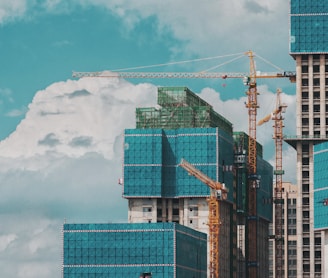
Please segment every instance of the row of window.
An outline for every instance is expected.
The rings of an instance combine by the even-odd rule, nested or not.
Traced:
[[[312,57],[313,57],[313,61],[319,61],[320,59],[320,54],[313,54]],[[309,55],[307,54],[305,54],[300,57],[302,57],[302,61],[308,61],[309,57]],[[327,60],[328,59],[328,55],[325,55],[325,59]]]
[[[320,100],[320,91],[316,90],[317,91],[313,91],[313,99],[315,100],[317,100],[315,99]],[[304,100],[309,99],[309,92],[307,91],[302,91],[302,99]],[[325,91],[325,99],[328,99],[328,91]],[[304,83],[308,84],[308,82],[306,82]],[[307,86],[309,85],[305,85]]]
[[[309,119],[307,118],[302,118],[302,125],[304,126],[308,126],[309,124]],[[313,120],[313,124],[316,125],[320,125],[320,118],[314,118]],[[328,118],[326,118],[325,121],[325,125],[328,125]]]
[[[320,73],[320,65],[314,65],[312,66],[313,72],[314,73]],[[309,71],[309,66],[307,65],[302,65],[302,73],[308,73]],[[328,65],[325,65],[325,72],[328,72]]]
[[[320,86],[320,78],[313,78],[313,86]],[[302,78],[302,86],[309,86],[309,79],[307,78]],[[328,78],[326,78],[325,81],[325,85],[328,86]]]
[[[302,112],[305,113],[309,112],[309,105],[307,104],[303,104],[302,107]],[[320,104],[314,104],[313,107],[313,112],[320,112]],[[328,104],[326,104],[325,107],[325,111],[323,111],[323,112],[327,111],[328,113]]]

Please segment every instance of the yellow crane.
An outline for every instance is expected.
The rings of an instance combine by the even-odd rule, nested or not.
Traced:
[[[282,166],[282,153],[283,133],[283,129],[284,125],[283,120],[284,119],[282,114],[286,112],[287,105],[281,102],[281,90],[277,88],[276,97],[276,106],[274,111],[266,116],[258,122],[258,125],[261,125],[269,121],[270,119],[274,121],[274,133],[273,138],[275,141],[275,166],[276,168],[274,172],[276,179],[274,194],[275,212],[275,240],[274,244],[275,248],[275,277],[280,278],[284,277],[283,268],[283,246],[284,242],[283,227],[282,223],[283,219],[283,210],[282,187],[282,176],[284,173]]]
[[[290,71],[272,72],[274,73],[263,72],[259,72],[256,70],[253,51],[250,50],[244,53],[249,57],[250,67],[250,72],[246,73],[230,72],[209,72],[205,71],[201,72],[133,72],[113,71],[85,72],[73,72],[73,77],[78,78],[94,77],[103,78],[125,78],[130,79],[149,78],[153,79],[160,78],[166,79],[177,78],[192,79],[190,78],[207,79],[215,78],[213,79],[243,78],[245,86],[248,86],[248,91],[246,92],[248,99],[245,107],[248,109],[249,132],[248,151],[248,191],[247,195],[248,211],[248,216],[246,234],[247,242],[246,255],[247,259],[248,273],[247,277],[253,278],[258,276],[257,273],[258,260],[257,255],[257,194],[258,181],[256,159],[257,154],[256,145],[256,120],[258,104],[257,99],[258,92],[257,89],[257,79],[282,78],[288,78],[292,82],[296,82],[296,73]],[[214,260],[212,257],[210,260]]]
[[[225,200],[227,197],[228,190],[223,183],[217,182],[213,180],[206,175],[184,159],[182,159],[179,165],[187,171],[191,175],[201,181],[208,186],[209,186],[211,194],[207,199],[208,205],[208,215],[209,237],[210,260],[209,264],[210,278],[219,278],[219,247],[220,225],[220,200]]]

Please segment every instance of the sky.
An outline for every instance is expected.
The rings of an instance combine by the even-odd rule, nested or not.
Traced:
[[[127,222],[127,201],[122,198],[122,188],[117,181],[122,175],[123,136],[124,128],[135,128],[135,108],[156,106],[157,86],[186,86],[210,103],[216,111],[232,122],[235,130],[247,132],[248,128],[245,88],[240,80],[227,79],[223,80],[144,79],[132,80],[113,78],[72,78],[72,71],[96,71],[140,68],[144,71],[185,71],[196,72],[222,65],[215,70],[222,72],[249,72],[249,62],[245,52],[251,50],[255,52],[256,69],[262,71],[276,71],[272,64],[284,70],[294,70],[295,64],[289,53],[288,37],[289,31],[288,22],[289,2],[284,0],[207,0],[203,1],[187,0],[172,1],[82,0],[0,0],[0,122],[0,261],[1,277],[10,278],[46,277],[51,278],[60,277],[62,258],[61,231],[63,223],[98,222]],[[283,90],[282,101],[288,105],[285,121],[284,134],[295,135],[295,85],[284,79],[258,80],[259,102],[258,120],[275,109],[276,91],[278,87]],[[264,157],[274,166],[274,143],[272,139],[272,122],[259,127],[257,137],[264,148]],[[295,182],[295,151],[284,143],[284,180]],[[241,54],[242,58],[231,63],[226,62],[232,59],[231,54]],[[160,67],[145,67],[151,65],[165,65]]]

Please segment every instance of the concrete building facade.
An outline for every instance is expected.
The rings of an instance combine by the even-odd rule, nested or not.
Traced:
[[[297,243],[297,268],[296,275],[288,277],[328,277],[324,267],[326,265],[324,259],[326,237],[325,232],[316,230],[314,224],[314,201],[314,156],[313,149],[316,144],[326,141],[328,132],[328,34],[328,2],[321,0],[310,1],[296,0],[290,0],[290,55],[294,58],[296,65],[296,136],[285,140],[297,150],[297,198],[296,202],[297,220]]]
[[[297,277],[297,249],[296,251],[297,234],[296,230],[297,224],[297,214],[296,210],[297,204],[297,186],[292,184],[289,182],[283,182],[282,186],[283,214],[282,212],[283,220],[282,219],[283,227],[282,226],[283,233],[283,239],[284,237],[283,248],[284,252],[283,257],[283,274],[279,277],[285,277],[283,278],[292,277]],[[275,220],[274,218],[270,228],[270,267],[269,278],[277,277],[275,263],[275,254],[274,241],[275,239],[274,234]],[[275,213],[275,210],[272,212]]]

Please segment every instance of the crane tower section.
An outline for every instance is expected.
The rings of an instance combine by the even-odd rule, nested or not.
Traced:
[[[198,179],[210,187],[211,195],[207,198],[208,206],[208,216],[209,236],[210,258],[209,270],[210,274],[210,278],[219,278],[219,253],[220,223],[220,200],[226,200],[228,191],[224,184],[215,181],[211,179],[184,159],[182,159],[179,165],[187,171],[191,175]]]

